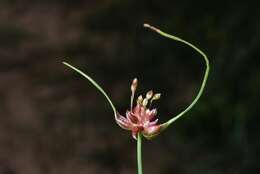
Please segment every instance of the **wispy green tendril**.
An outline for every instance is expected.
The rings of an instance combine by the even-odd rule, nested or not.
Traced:
[[[170,39],[184,43],[186,45],[187,45],[192,48],[202,56],[205,62],[206,66],[206,68],[201,86],[197,95],[189,106],[181,112],[166,122],[162,124],[162,129],[165,129],[174,122],[181,117],[191,109],[197,102],[201,96],[203,92],[207,81],[210,68],[209,62],[207,57],[205,53],[198,48],[192,44],[180,38],[170,34],[164,32],[159,29],[152,26],[148,24],[144,24],[144,27],[148,28],[156,32],[162,36]]]
[[[115,107],[108,95],[99,84],[98,84],[89,76],[77,68],[73,66],[66,62],[61,62],[65,65],[74,70],[84,77],[102,93],[105,98],[106,98],[110,105],[113,110],[114,114],[115,118],[117,113],[117,112]]]

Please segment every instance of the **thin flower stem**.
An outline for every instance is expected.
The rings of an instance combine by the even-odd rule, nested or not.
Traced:
[[[130,109],[132,113],[133,106],[134,94],[135,93],[132,93],[131,96],[130,105]]]
[[[138,174],[143,174],[142,165],[142,134],[140,133],[138,133],[137,142],[137,162],[138,170]]]
[[[208,59],[205,53],[198,48],[192,44],[180,38],[169,34],[164,32],[159,29],[152,26],[148,24],[144,24],[144,27],[148,28],[167,38],[184,43],[185,44],[192,48],[202,56],[205,62],[206,66],[206,68],[201,86],[199,91],[197,95],[189,106],[177,115],[172,118],[166,122],[162,124],[162,128],[164,129],[166,128],[174,122],[181,117],[191,109],[197,102],[201,96],[204,90],[207,80],[210,68]]]

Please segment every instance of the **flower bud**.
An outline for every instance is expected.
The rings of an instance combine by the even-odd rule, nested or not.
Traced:
[[[147,106],[148,102],[148,100],[149,99],[145,98],[142,103],[143,106]]]
[[[143,100],[143,99],[142,95],[140,95],[137,100],[137,104],[141,105]]]
[[[152,100],[156,100],[160,99],[161,95],[160,93],[156,93],[153,97]]]
[[[146,97],[147,99],[151,99],[153,95],[153,91],[151,90],[147,92]]]
[[[131,90],[133,93],[136,89],[138,84],[138,82],[137,78],[134,78],[131,85]]]

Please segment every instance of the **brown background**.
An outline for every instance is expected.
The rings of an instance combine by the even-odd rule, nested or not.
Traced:
[[[136,145],[129,132],[122,130],[115,124],[112,111],[105,99],[85,80],[61,64],[62,61],[67,61],[80,68],[97,80],[107,91],[120,112],[124,113],[130,102],[130,83],[133,77],[138,77],[140,82],[139,94],[151,89],[162,93],[162,99],[155,104],[159,111],[159,120],[163,122],[178,113],[190,103],[197,91],[200,84],[204,67],[198,54],[185,46],[162,38],[155,34],[142,28],[143,22],[148,22],[188,40],[197,45],[208,53],[212,67],[205,93],[193,110],[153,141],[145,141],[143,156],[145,173],[154,174],[226,174],[259,173],[259,116],[259,97],[260,81],[259,58],[260,27],[258,5],[252,1],[247,3],[228,1],[172,1],[168,0],[158,1],[117,0],[95,1],[57,1],[9,1],[1,0],[0,6],[0,174],[98,174],[125,174],[136,173]]]

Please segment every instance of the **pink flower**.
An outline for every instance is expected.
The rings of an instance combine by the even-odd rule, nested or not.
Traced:
[[[129,110],[126,111],[126,115],[125,117],[117,113],[116,117],[116,121],[119,126],[124,129],[132,131],[132,135],[134,139],[137,139],[137,134],[140,133],[147,138],[153,137],[161,132],[161,125],[157,125],[158,119],[156,119],[157,111],[156,109],[150,109],[151,106],[153,101],[159,99],[161,94],[159,93],[153,94],[152,90],[148,91],[145,98],[142,97],[142,95],[139,96],[136,103],[136,105],[133,109],[133,101],[138,82],[136,78],[135,78],[132,83],[131,88],[132,93],[131,98],[130,112]]]

